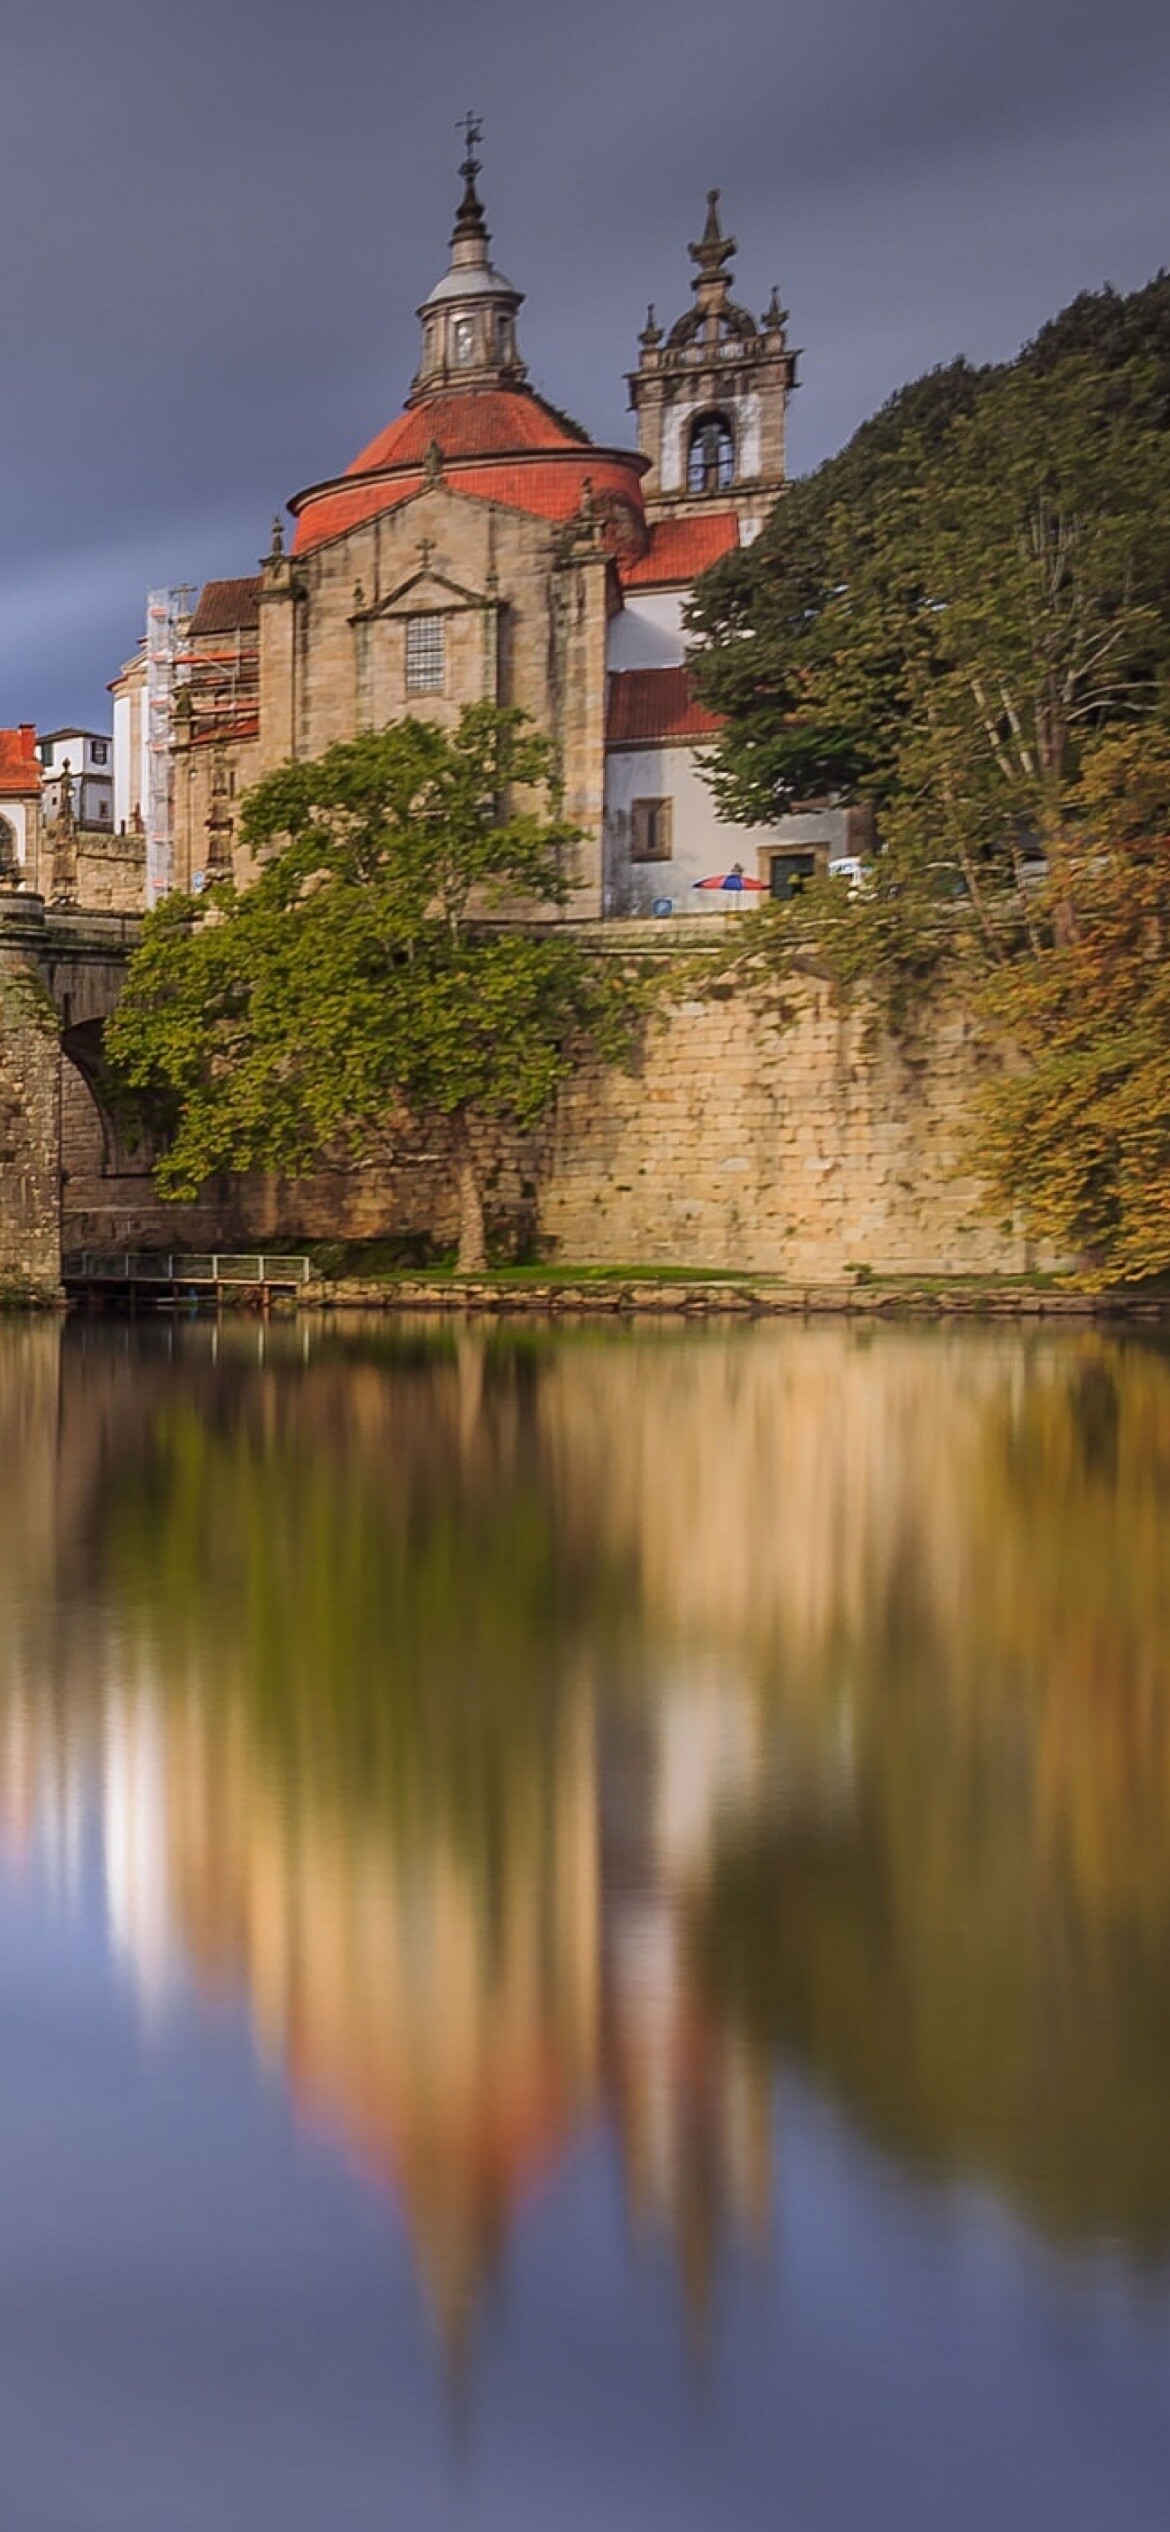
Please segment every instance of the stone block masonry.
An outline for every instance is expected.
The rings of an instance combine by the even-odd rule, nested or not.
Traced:
[[[904,1046],[877,1031],[863,1003],[843,1006],[829,984],[801,978],[770,999],[728,987],[675,1003],[652,1024],[635,1072],[584,1072],[562,1093],[541,1186],[539,1228],[542,1245],[557,1257],[587,1263],[697,1266],[782,1276],[801,1283],[832,1281],[859,1265],[879,1274],[946,1275],[1020,1273],[1038,1262],[1012,1227],[995,1219],[962,1161],[971,1103],[985,1060],[972,1024],[957,1007],[935,1010],[915,1042]]]
[[[21,959],[0,953],[0,1298],[57,1299],[60,1289],[60,1072],[57,1018],[47,995],[31,969]]]

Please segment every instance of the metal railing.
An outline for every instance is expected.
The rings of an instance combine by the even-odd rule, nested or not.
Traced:
[[[307,1256],[269,1253],[96,1252],[85,1250],[65,1254],[61,1267],[65,1281],[167,1284],[190,1286],[212,1286],[228,1284],[296,1287],[312,1280],[312,1262]]]

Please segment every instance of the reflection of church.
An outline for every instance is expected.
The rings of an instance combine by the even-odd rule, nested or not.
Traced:
[[[556,742],[569,816],[582,828],[577,913],[718,909],[723,898],[694,893],[695,883],[739,862],[783,893],[792,875],[849,850],[848,815],[826,803],[768,833],[720,826],[696,756],[717,725],[690,692],[681,612],[699,572],[757,532],[785,481],[786,410],[797,367],[776,293],[759,321],[732,300],[729,267],[735,243],[722,235],[715,193],[692,255],[694,304],[666,333],[650,312],[630,386],[639,450],[604,448],[530,387],[516,331],[522,295],[493,264],[470,144],[447,270],[421,307],[421,357],[405,408],[346,467],[295,496],[291,553],[278,526],[260,576],[208,583],[179,629],[172,691],[151,704],[155,734],[165,700],[174,775],[169,834],[157,845],[151,884],[193,887],[235,863],[238,798],[261,773],[412,711],[449,720],[468,700],[520,705]],[[119,819],[149,806],[146,660],[136,659],[114,684]]]
[[[692,2328],[708,2321],[720,2251],[732,2237],[760,2238],[770,2207],[772,2082],[767,2056],[730,2031],[688,1961],[688,1912],[705,1870],[716,1805],[758,1780],[760,1754],[737,1697],[670,1695],[611,1742],[586,1697],[557,1719],[542,1768],[512,1781],[488,1877],[437,1823],[406,1833],[288,1785],[239,1721],[114,1681],[92,1709],[91,1731],[58,1735],[36,1692],[0,1690],[0,1857],[40,1857],[64,1895],[79,1886],[87,1831],[97,1829],[111,1945],[133,1974],[145,2012],[158,2013],[172,1980],[190,1970],[209,1992],[244,1991],[260,2047],[282,2069],[303,2116],[340,2142],[401,2207],[433,2316],[452,2359],[462,2351],[520,2205],[591,2125],[613,2121],[634,2226],[671,2243]],[[737,1723],[735,1764],[728,1778],[728,1712]]]

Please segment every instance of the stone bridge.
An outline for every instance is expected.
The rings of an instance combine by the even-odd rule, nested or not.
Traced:
[[[51,1294],[59,1289],[63,1194],[67,1184],[62,1131],[71,1122],[96,1176],[122,1176],[130,1165],[100,1094],[102,1029],[122,990],[128,958],[140,935],[140,917],[46,905],[43,898],[26,892],[0,892],[0,1287],[25,1286]]]

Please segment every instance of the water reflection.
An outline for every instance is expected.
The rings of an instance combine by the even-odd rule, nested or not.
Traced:
[[[74,1326],[0,1331],[0,1522],[7,1548],[0,1628],[0,1797],[5,1845],[76,1889],[90,1837],[101,1851],[109,1932],[153,2015],[184,1982],[245,1998],[257,2037],[302,2107],[401,2207],[446,2345],[460,2354],[519,2204],[587,2133],[614,2137],[633,2222],[671,2245],[689,2326],[705,2330],[723,2243],[768,2234],[774,2085],[785,2064],[812,2076],[911,2172],[989,2182],[1030,2222],[1074,2244],[1110,2236],[1144,2259],[1166,2250],[1170,2209],[1170,1366],[1161,1350],[1113,1338],[779,1331],[654,1338],[366,1331],[354,1338],[240,1327],[123,1332]]]

